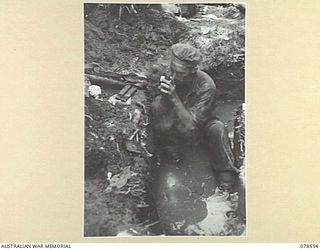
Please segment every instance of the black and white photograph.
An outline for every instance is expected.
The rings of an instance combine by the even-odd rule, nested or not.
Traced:
[[[247,236],[246,186],[248,181],[246,159],[245,104],[246,4],[231,2],[227,3],[171,4],[133,4],[83,3],[84,41],[84,146],[83,237],[133,236]]]

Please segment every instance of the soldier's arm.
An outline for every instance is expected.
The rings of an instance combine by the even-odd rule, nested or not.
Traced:
[[[196,128],[204,124],[208,117],[208,112],[212,106],[212,102],[214,102],[215,93],[214,89],[205,89],[201,91],[196,102],[193,107],[188,109],[184,106],[179,97],[175,92],[170,97],[173,108],[177,115],[178,119],[178,124],[177,128],[179,129],[181,133],[192,136],[193,133]]]

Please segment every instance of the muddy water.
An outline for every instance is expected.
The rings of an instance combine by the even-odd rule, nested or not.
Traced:
[[[155,176],[154,187],[156,203],[163,230],[166,235],[245,235],[245,184],[240,181],[232,195],[221,191],[217,187],[217,183],[209,159],[209,155],[204,147],[183,148],[182,160],[177,164],[167,159],[161,159],[161,164],[155,167]],[[234,128],[232,122],[227,123],[233,119],[232,111],[242,103],[237,101],[219,103],[217,110],[220,115],[220,119],[224,122],[228,124],[228,129],[231,135]]]

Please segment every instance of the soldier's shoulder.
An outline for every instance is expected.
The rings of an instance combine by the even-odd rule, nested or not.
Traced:
[[[197,75],[196,81],[199,88],[204,89],[216,89],[216,86],[213,79],[205,72],[200,70],[198,70]]]

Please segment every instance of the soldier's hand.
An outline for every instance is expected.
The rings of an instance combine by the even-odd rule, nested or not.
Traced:
[[[172,82],[172,80],[166,80],[164,76],[161,76],[160,81],[159,89],[163,94],[167,95],[171,95],[173,94],[175,90],[175,86]]]

